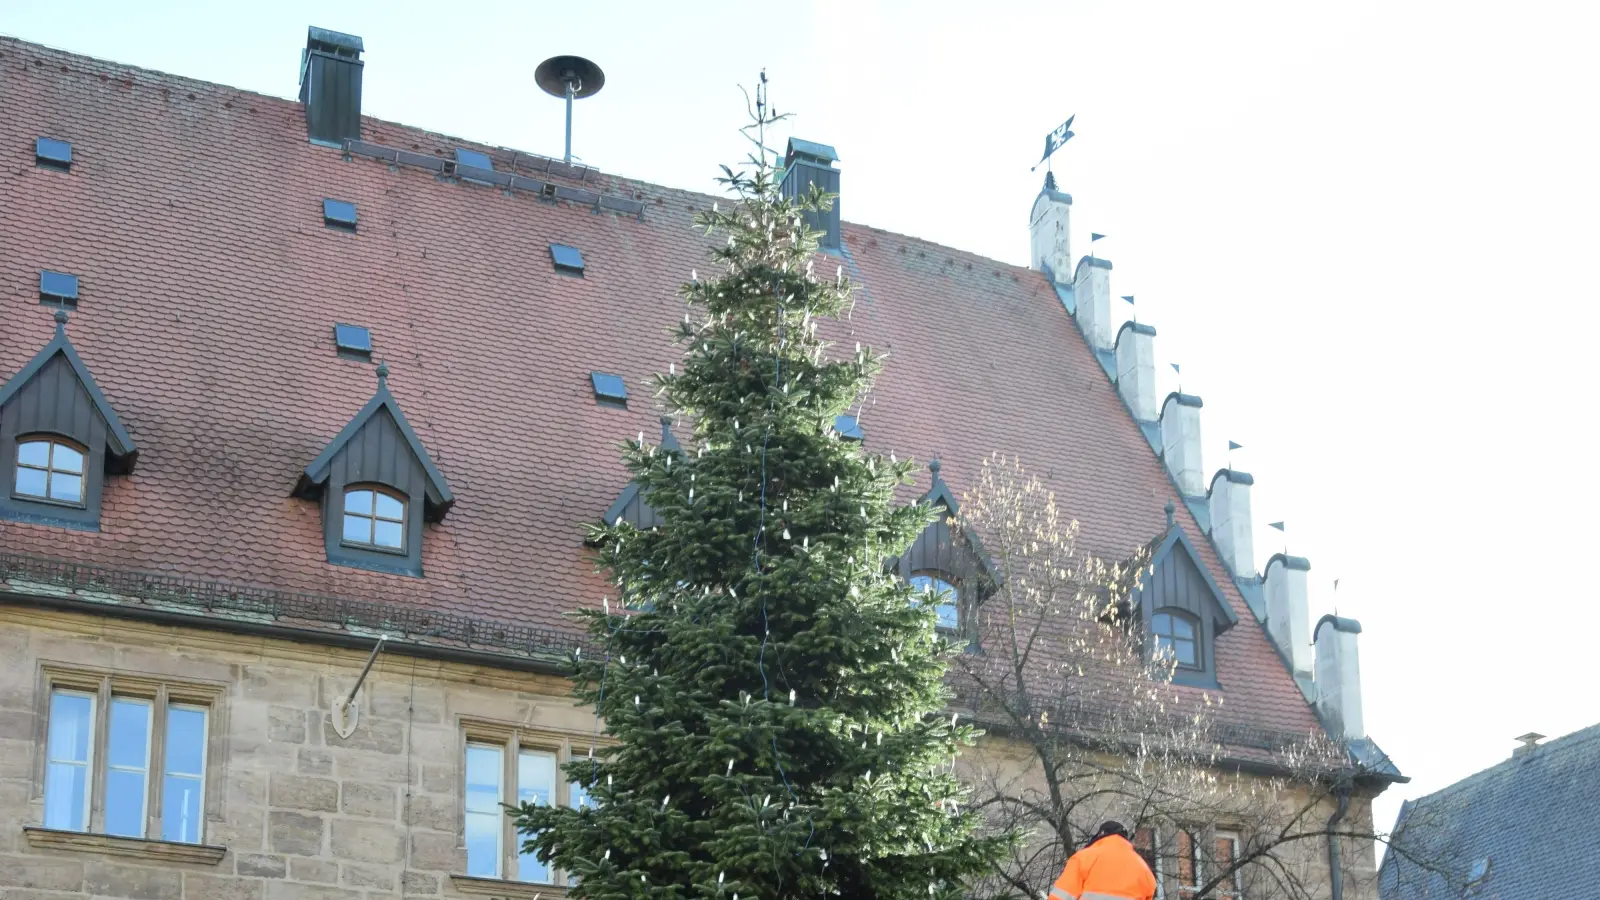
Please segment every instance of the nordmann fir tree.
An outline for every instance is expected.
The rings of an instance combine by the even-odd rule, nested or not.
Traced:
[[[913,474],[911,462],[873,455],[834,433],[833,421],[869,388],[882,360],[865,347],[833,358],[816,325],[848,308],[851,288],[841,274],[815,272],[819,236],[804,227],[801,212],[830,202],[819,192],[797,202],[783,199],[763,156],[721,179],[738,203],[700,215],[698,224],[727,241],[712,253],[718,277],[692,280],[681,289],[693,312],[679,328],[686,358],[657,379],[665,408],[693,428],[688,450],[630,442],[623,457],[662,524],[645,532],[625,523],[596,530],[602,558],[621,594],[608,608],[580,613],[603,652],[575,659],[575,696],[596,710],[614,743],[565,765],[566,774],[591,800],[580,809],[525,805],[514,811],[525,850],[571,875],[574,898],[849,898],[855,900],[957,898],[964,884],[992,866],[1006,839],[979,834],[980,818],[960,805],[967,793],[952,773],[955,755],[977,735],[948,712],[943,677],[951,647],[935,634],[934,616],[886,566],[934,518],[926,506],[895,506],[892,493]]]

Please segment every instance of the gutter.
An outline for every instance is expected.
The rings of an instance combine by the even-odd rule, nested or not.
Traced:
[[[273,638],[294,642],[363,650],[372,649],[374,635],[347,631],[336,632],[239,619],[224,619],[157,608],[81,600],[74,598],[0,591],[0,603],[92,615],[99,615],[171,626],[188,627]],[[545,675],[568,676],[571,667],[563,660],[530,656],[521,657],[487,651],[426,644],[389,637],[384,646],[388,652],[421,659],[475,665]]]

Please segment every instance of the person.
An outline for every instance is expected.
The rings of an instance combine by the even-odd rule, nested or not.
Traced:
[[[1128,839],[1126,829],[1117,821],[1106,821],[1099,829],[1084,848],[1072,855],[1050,892],[1050,900],[1153,900],[1157,882],[1150,868]]]

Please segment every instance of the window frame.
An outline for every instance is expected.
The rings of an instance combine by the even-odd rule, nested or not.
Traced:
[[[412,513],[409,508],[411,501],[405,494],[389,486],[371,482],[357,482],[345,485],[340,489],[339,530],[339,545],[345,549],[368,553],[378,553],[399,557],[410,557],[408,530]],[[353,541],[345,537],[344,528],[345,520],[352,516],[364,519],[371,523],[370,533],[374,539],[373,543]],[[398,548],[375,543],[377,522],[397,523],[400,527],[401,543]],[[350,495],[359,492],[371,492],[374,496],[372,513],[350,513],[348,502]],[[402,517],[398,520],[379,515],[377,505],[379,496],[385,496],[399,503]]]
[[[1218,845],[1225,840],[1232,841],[1232,857],[1229,866],[1237,862],[1239,851],[1243,844],[1242,837],[1239,832],[1224,827],[1211,830],[1210,837],[1211,861],[1221,872],[1223,865],[1217,855]],[[1220,884],[1213,895],[1221,900],[1243,900],[1244,896],[1242,869],[1235,869],[1231,878],[1231,891]]]
[[[41,667],[40,691],[44,713],[39,718],[37,743],[42,747],[35,770],[36,796],[43,800],[38,826],[51,830],[119,839],[130,839],[188,846],[204,846],[208,821],[221,819],[220,800],[222,793],[213,759],[224,741],[223,712],[224,685],[119,673],[47,663]],[[49,740],[53,700],[57,693],[91,698],[89,747],[85,764],[88,780],[82,829],[62,829],[44,823],[48,805],[46,778],[51,759]],[[114,834],[107,830],[107,793],[111,770],[109,753],[112,704],[118,698],[145,702],[148,709],[140,834]],[[202,766],[196,841],[176,841],[164,837],[166,747],[168,712],[173,708],[200,708],[207,714],[200,750]]]
[[[907,578],[907,582],[916,594],[925,593],[916,588],[914,580],[921,577],[931,578],[935,583],[942,583],[950,589],[950,604],[939,603],[934,605],[936,614],[939,607],[949,605],[954,607],[956,621],[954,625],[948,626],[936,623],[936,628],[939,633],[947,636],[965,634],[967,617],[963,597],[963,590],[961,581],[948,571],[937,569],[916,569]]]
[[[471,746],[493,747],[501,753],[500,802],[517,806],[519,765],[524,750],[552,753],[555,758],[555,775],[551,792],[551,805],[571,805],[576,784],[566,778],[563,769],[566,764],[616,742],[602,737],[534,726],[516,726],[494,721],[462,717],[460,721],[460,745],[457,756],[461,771],[458,781],[461,799],[458,823],[462,847],[466,847],[467,796],[466,791],[466,751]],[[460,875],[470,878],[504,881],[508,883],[560,888],[572,885],[570,874],[553,866],[546,867],[551,880],[547,882],[523,881],[515,875],[520,874],[521,844],[511,816],[502,814],[494,876],[470,874],[471,862],[464,856],[465,865]]]
[[[71,510],[85,510],[89,508],[90,471],[93,454],[87,447],[67,436],[52,432],[30,432],[17,436],[12,443],[9,496],[12,501],[37,504]],[[49,496],[50,484],[58,470],[55,466],[55,452],[59,445],[79,454],[81,467],[75,474],[61,469],[60,474],[79,477],[79,499],[75,501],[62,500]],[[22,493],[18,489],[17,478],[23,468],[46,472],[45,496]],[[46,465],[42,467],[22,462],[21,453],[23,446],[42,442],[48,445]]]
[[[1184,663],[1175,653],[1173,661],[1176,669],[1187,673],[1198,674],[1208,672],[1208,655],[1206,651],[1206,631],[1201,618],[1182,608],[1168,606],[1152,611],[1147,627],[1147,633],[1150,644],[1149,652],[1154,659],[1160,648],[1160,638],[1167,637],[1177,644],[1176,635],[1163,635],[1156,630],[1156,619],[1161,616],[1166,616],[1174,621],[1184,622],[1190,627],[1192,634],[1188,641],[1193,644],[1195,661],[1192,665]]]

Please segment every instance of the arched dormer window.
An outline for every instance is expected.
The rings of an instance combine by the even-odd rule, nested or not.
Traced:
[[[30,435],[18,440],[13,495],[20,499],[64,504],[79,507],[84,506],[85,449],[54,435]]]
[[[342,542],[348,546],[398,553],[405,552],[406,497],[378,486],[362,485],[346,489],[344,496],[342,530]]]
[[[1171,657],[1181,669],[1203,670],[1201,639],[1202,630],[1196,619],[1188,613],[1173,609],[1164,609],[1152,615],[1150,632],[1152,641],[1152,651],[1159,657]]]
[[[10,467],[0,475],[6,487],[0,490],[0,518],[84,530],[99,530],[102,494],[109,476],[132,473],[138,454],[133,441],[66,335],[67,313],[57,309],[55,337],[13,377],[0,386],[0,466]]]
[[[935,570],[927,570],[914,573],[909,580],[910,585],[919,596],[917,603],[923,602],[922,596],[928,597],[928,601],[934,604],[937,617],[937,626],[940,630],[953,632],[959,630],[961,626],[959,591],[952,577],[946,573]]]
[[[304,470],[293,495],[321,502],[326,557],[331,564],[413,576],[422,576],[423,522],[441,522],[455,498],[387,387],[388,366],[380,364],[377,369],[379,384],[376,394]]]

